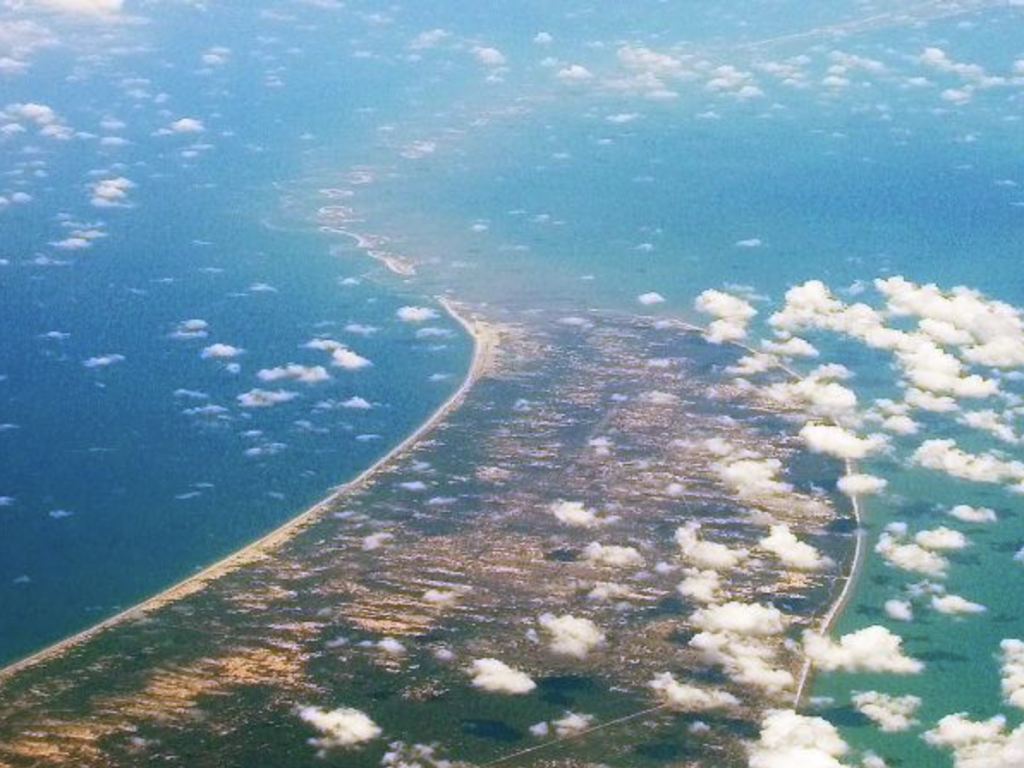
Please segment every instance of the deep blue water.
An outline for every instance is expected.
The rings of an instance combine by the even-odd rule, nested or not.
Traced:
[[[354,156],[374,127],[365,110],[393,111],[403,100],[400,75],[354,59],[310,73],[296,67],[291,87],[267,88],[258,61],[290,57],[254,9],[218,8],[207,39],[196,39],[194,11],[161,7],[159,25],[118,32],[140,51],[83,61],[64,48],[35,58],[31,75],[5,83],[4,101],[47,103],[76,129],[122,135],[130,144],[102,147],[94,137],[47,141],[29,133],[7,139],[2,163],[12,189],[25,189],[35,199],[0,212],[3,265],[0,269],[0,424],[0,497],[0,660],[10,660],[86,626],[168,585],[293,516],[379,457],[418,425],[456,387],[467,366],[469,343],[455,323],[441,314],[437,322],[449,335],[424,339],[394,315],[400,306],[434,301],[387,276],[361,253],[332,254],[333,243],[302,222],[272,223],[283,201],[275,185],[300,169],[313,132],[325,131],[335,157]],[[327,366],[333,380],[321,384],[261,383],[256,372],[289,363]],[[359,371],[331,368],[328,353],[302,347],[317,335],[342,341],[374,364]],[[89,204],[89,188],[98,178],[130,178],[129,207],[98,208]],[[270,408],[243,408],[236,397],[254,388],[294,390],[300,397]],[[193,135],[152,135],[181,115],[202,116],[206,131]],[[195,74],[199,57],[213,45],[232,48],[227,63],[209,74]],[[209,323],[206,338],[173,339],[177,325],[193,318]],[[223,342],[246,350],[231,361],[201,358],[202,348]],[[53,247],[76,231],[103,233],[82,251]],[[70,37],[88,33],[91,27],[48,17],[44,20]],[[332,45],[326,36],[309,35],[309,56]],[[124,358],[105,367],[87,368],[85,360],[112,355]],[[368,401],[370,409],[340,406],[354,396]],[[213,407],[224,411],[188,416],[186,411]],[[83,82],[63,82],[76,68]],[[112,117],[126,125],[102,128]],[[329,104],[310,109],[327,93]],[[181,156],[191,146],[198,157]]]

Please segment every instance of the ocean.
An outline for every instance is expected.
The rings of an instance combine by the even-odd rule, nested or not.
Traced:
[[[693,299],[708,287],[740,292],[759,310],[751,334],[762,337],[787,288],[804,280],[822,279],[847,301],[870,300],[872,279],[900,274],[915,282],[971,286],[996,299],[1024,307],[1024,272],[1018,266],[1024,208],[1021,120],[1020,9],[993,3],[801,6],[749,1],[684,10],[663,2],[634,7],[511,3],[380,8],[372,3],[260,3],[258,7],[169,5],[136,10],[154,22],[103,26],[103,52],[90,39],[98,21],[33,16],[63,42],[33,53],[31,71],[5,81],[5,104],[48,103],[75,135],[55,139],[40,132],[53,123],[7,115],[27,130],[5,135],[0,196],[24,189],[34,199],[0,208],[0,498],[0,661],[12,661],[165,587],[282,523],[370,464],[414,429],[457,387],[469,363],[470,342],[438,308],[437,295],[513,310],[638,312],[699,322]],[[951,480],[907,461],[920,437],[899,436],[890,453],[867,464],[890,488],[865,504],[870,547],[891,522],[962,528],[972,545],[951,555],[947,589],[987,607],[981,615],[951,616],[927,610],[928,586],[916,588],[917,616],[910,624],[886,617],[881,605],[923,581],[872,555],[835,630],[842,635],[878,623],[897,633],[926,670],[910,676],[836,672],[816,675],[809,710],[834,722],[850,745],[904,765],[952,765],[947,753],[924,744],[920,735],[949,713],[1018,718],[1002,701],[997,656],[1001,639],[1024,636],[1017,598],[1024,567],[1012,557],[1024,542],[1018,496],[999,486]],[[889,357],[823,334],[810,337],[827,361],[846,364],[861,402],[902,395]],[[851,707],[849,694],[865,689],[923,698],[915,726],[897,733],[882,732]],[[392,274],[343,235],[322,230],[318,210],[331,204],[351,208],[345,228],[385,239],[385,249],[416,265],[416,275]],[[923,415],[930,435],[949,436],[973,450],[1020,450],[941,416]],[[325,367],[329,382],[261,381],[256,372],[292,363]],[[304,347],[312,338],[332,338],[373,363],[361,368],[330,367],[330,351]],[[997,510],[999,526],[961,525],[945,512],[957,503]],[[270,407],[248,407],[237,398],[254,388],[297,393]],[[132,186],[95,206],[98,180],[128,178]],[[435,309],[426,326],[401,321],[405,305]],[[215,342],[245,350],[229,357],[201,357]],[[1006,407],[1014,408],[1021,382],[1005,377]],[[665,301],[640,305],[638,297],[652,291]]]

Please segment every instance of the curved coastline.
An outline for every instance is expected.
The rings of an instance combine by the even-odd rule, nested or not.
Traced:
[[[849,495],[856,529],[854,556],[842,590],[825,613],[818,620],[818,632],[822,634],[829,633],[851,599],[862,571],[867,552],[865,547],[866,532],[863,526],[863,514],[859,494]],[[813,678],[813,666],[806,654],[801,665],[793,700],[794,711],[801,709]],[[778,368],[794,379],[802,379],[801,375],[780,360],[776,364]],[[856,462],[845,459],[843,475],[848,477],[856,473]],[[740,342],[731,342],[738,347],[752,354],[758,354],[755,349]]]
[[[472,387],[482,376],[493,360],[500,334],[493,325],[467,315],[457,302],[439,295],[436,300],[450,316],[455,319],[469,336],[474,347],[469,368],[461,384],[420,426],[397,445],[351,480],[335,488],[324,498],[298,515],[263,536],[186,578],[146,599],[88,628],[56,642],[0,669],[0,686],[19,673],[48,660],[56,658],[86,641],[125,622],[142,617],[151,612],[201,590],[208,584],[247,564],[257,561],[290,540],[302,530],[331,510],[336,503],[346,495],[362,487],[381,470],[408,451],[461,404]]]
[[[866,544],[867,533],[863,526],[864,517],[859,494],[851,494],[850,498],[853,515],[856,526],[856,535],[853,559],[842,590],[825,613],[818,620],[817,632],[823,634],[830,632],[851,599],[863,569],[867,554]],[[804,703],[808,690],[813,679],[813,665],[805,655],[802,663],[793,700],[794,709],[799,710]],[[800,374],[780,360],[775,365],[793,379],[801,379]],[[678,325],[688,331],[706,333],[706,328],[683,321],[677,321]],[[844,463],[844,476],[854,475],[857,471],[856,462],[847,459]],[[751,354],[757,354],[757,350],[739,341],[732,341],[731,344]]]
[[[856,526],[856,535],[854,555],[851,566],[842,590],[833,602],[830,608],[821,618],[817,631],[822,634],[829,633],[850,601],[864,567],[867,554],[866,544],[867,532],[863,526],[863,513],[859,495],[854,494],[850,496]],[[813,677],[813,666],[806,656],[802,665],[794,698],[794,708],[799,710],[804,702]],[[856,464],[848,459],[845,463],[845,475],[850,477],[856,470]]]
[[[462,383],[414,432],[354,478],[335,488],[320,501],[272,531],[190,576],[117,614],[0,669],[0,686],[24,670],[57,657],[107,630],[125,622],[140,618],[151,612],[201,590],[208,584],[248,564],[259,560],[290,540],[306,527],[333,509],[335,504],[346,495],[364,486],[380,471],[409,450],[460,405],[472,387],[492,362],[499,336],[495,326],[468,315],[456,301],[437,295],[436,300],[451,317],[456,320],[473,341],[473,352],[470,366]],[[857,530],[853,559],[843,587],[826,612],[816,620],[818,632],[826,633],[830,631],[849,602],[855,589],[866,558],[866,532],[863,527],[863,512],[860,498],[854,494],[850,499]],[[809,660],[804,658],[793,699],[793,707],[798,710],[804,703],[813,678],[813,668]],[[677,320],[674,324],[689,332],[706,332],[701,326]],[[780,361],[778,367],[794,378],[800,375]],[[856,472],[855,462],[846,461],[844,475]],[[755,350],[741,343],[732,343],[749,353]]]

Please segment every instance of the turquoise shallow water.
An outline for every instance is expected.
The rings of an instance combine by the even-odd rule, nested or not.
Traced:
[[[667,301],[644,310],[693,318],[692,299],[705,288],[741,285],[760,295],[757,328],[789,284],[817,277],[842,290],[890,273],[947,286],[966,284],[1024,306],[1024,273],[1018,268],[1024,179],[1020,149],[1019,11],[999,7],[913,23],[852,24],[842,36],[821,29],[886,11],[849,4],[743,3],[682,10],[661,3],[646,9],[503,3],[466,9],[452,2],[383,11],[370,3],[211,8],[198,28],[194,8],[149,9],[160,22],[107,30],[110,54],[90,50],[91,26],[39,17],[67,42],[33,56],[31,73],[10,80],[5,102],[47,102],[84,136],[56,143],[29,129],[5,138],[8,190],[30,190],[34,202],[0,210],[4,266],[0,268],[0,424],[0,495],[11,499],[0,512],[0,659],[12,659],[165,585],[279,523],[370,462],[420,422],[453,389],[466,364],[468,342],[458,334],[423,340],[394,311],[449,289],[465,299],[511,306],[636,310],[638,294],[657,290]],[[1003,713],[994,654],[1001,638],[1021,636],[1018,498],[996,488],[949,482],[905,465],[912,438],[872,470],[889,478],[892,493],[867,505],[872,534],[896,519],[921,529],[943,521],[969,532],[973,547],[953,557],[949,590],[989,606],[985,616],[956,619],[921,610],[911,626],[890,622],[878,609],[910,580],[872,558],[838,631],[881,623],[900,633],[928,669],[912,679],[830,674],[817,678],[814,693],[835,700],[823,709],[854,745],[915,765],[941,765],[945,756],[922,745],[919,732],[947,712]],[[375,363],[362,372],[336,371],[329,385],[288,385],[302,397],[256,413],[236,403],[261,367],[326,360],[302,344],[329,333]],[[389,237],[388,247],[421,263],[415,281],[388,276],[353,248],[331,255],[343,239],[319,234],[311,219],[328,187],[351,187],[360,230]],[[851,689],[920,694],[922,727],[884,736],[847,709]],[[822,339],[823,352],[854,369],[861,399],[895,394],[887,359]],[[994,507],[1004,522],[985,530],[951,523],[941,510],[954,502]],[[88,199],[97,178],[131,178],[130,207],[95,208]],[[197,354],[214,340],[244,347],[239,374]],[[209,339],[170,340],[176,324],[196,316],[210,323]],[[710,82],[743,71],[762,93],[749,99]],[[54,248],[73,229],[104,232],[87,251]],[[229,420],[183,416],[193,399],[228,407]],[[203,118],[200,135],[161,134],[175,118]],[[923,66],[918,57],[928,45],[950,52],[945,69]],[[954,70],[958,60],[1000,75],[1000,84]],[[355,396],[377,406],[368,410],[315,407]],[[939,423],[935,427],[980,450],[993,444]],[[103,368],[83,368],[84,359],[113,353],[126,359]],[[556,74],[575,62],[590,74],[570,83]],[[499,48],[504,64],[485,63],[479,50]],[[749,43],[794,32],[809,35],[751,47]],[[373,184],[349,185],[356,168],[372,174]],[[781,64],[801,73],[794,83],[774,73]]]

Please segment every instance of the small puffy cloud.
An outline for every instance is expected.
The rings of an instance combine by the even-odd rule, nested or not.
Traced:
[[[910,337],[913,341],[896,350],[896,357],[910,386],[939,397],[945,396],[953,398],[986,398],[998,392],[998,383],[993,379],[985,379],[976,374],[965,375],[963,363],[954,355],[944,350],[935,342],[923,340],[919,337]]]
[[[947,396],[940,396],[915,387],[909,387],[903,399],[907,406],[935,413],[950,413],[958,410],[959,406],[954,398]],[[909,429],[906,433],[911,434],[916,433],[917,428]]]
[[[918,58],[919,63],[945,73],[957,75],[968,80],[979,80],[985,76],[984,68],[976,64],[958,62],[951,58],[943,49],[936,47],[926,47]]]
[[[993,523],[998,521],[998,515],[994,510],[987,508],[978,508],[967,505],[957,505],[948,510],[949,515],[963,522],[972,523]]]
[[[694,601],[704,603],[711,603],[716,601],[721,587],[721,577],[717,571],[711,570],[687,569],[685,577],[676,588],[679,594]]]
[[[373,365],[371,361],[355,352],[343,343],[327,338],[316,338],[307,343],[304,347],[330,352],[332,365],[336,367],[351,371],[364,369]]]
[[[332,351],[331,356],[332,365],[341,368],[348,370],[357,370],[372,366],[372,361],[345,347],[341,347]]]
[[[577,64],[571,64],[557,71],[555,77],[559,80],[566,83],[574,83],[585,82],[593,79],[593,74],[584,66]]]
[[[771,370],[777,367],[779,362],[775,354],[757,353],[745,355],[734,364],[726,368],[726,373],[730,375],[739,377],[752,376]]]
[[[776,383],[767,388],[766,393],[769,397],[785,405],[801,405],[812,415],[837,420],[855,414],[857,407],[857,396],[852,390],[833,380],[837,378],[845,378],[850,375],[844,366],[834,365],[819,366],[807,376],[794,381]]]
[[[536,34],[533,39],[533,42],[538,45],[549,45],[554,41],[554,37],[548,32],[541,31]]]
[[[762,721],[759,740],[749,747],[749,768],[842,768],[842,759],[849,753],[849,748],[833,725],[822,718],[800,715],[791,710],[769,710]]]
[[[556,736],[561,739],[581,734],[594,726],[596,719],[593,715],[570,712],[566,712],[563,717],[550,723],[542,721],[530,727],[530,733],[537,737],[546,737],[553,728]]]
[[[369,326],[363,323],[350,323],[345,326],[345,332],[359,336],[372,336],[381,330],[375,326]]]
[[[28,71],[29,64],[25,61],[5,56],[0,56],[0,75],[7,76],[21,75]]]
[[[755,248],[763,246],[763,241],[759,238],[750,238],[746,239],[740,240],[735,243],[736,247],[745,248]]]
[[[627,546],[603,545],[598,542],[592,542],[583,551],[584,559],[596,565],[622,568],[639,566],[643,565],[643,557],[635,548]]]
[[[77,15],[95,17],[108,17],[117,15],[123,10],[124,0],[26,0],[28,6],[43,10],[72,15]]]
[[[244,353],[243,349],[224,343],[215,343],[204,348],[200,353],[201,357],[207,359],[228,359],[236,357]]]
[[[842,323],[844,304],[834,297],[829,287],[817,279],[787,289],[783,308],[771,316],[768,323],[778,331],[793,333],[803,329],[816,329],[845,330],[846,323]]]
[[[296,392],[282,389],[271,391],[255,388],[245,393],[238,395],[237,399],[240,405],[245,408],[264,408],[291,401],[300,395]]]
[[[704,689],[679,683],[671,673],[665,672],[656,675],[648,685],[665,705],[674,710],[684,712],[705,712],[718,709],[726,709],[738,706],[739,702],[737,698],[728,692],[717,689]]]
[[[416,306],[403,306],[396,311],[396,315],[401,321],[411,323],[420,323],[435,319],[438,317],[437,311],[431,308]]]
[[[649,306],[664,303],[666,300],[662,295],[656,292],[649,292],[638,295],[637,301],[644,306]]]
[[[786,565],[795,569],[805,571],[821,570],[830,566],[833,562],[823,555],[811,545],[801,541],[793,534],[788,525],[771,525],[769,536],[760,540],[759,547],[775,555]]]
[[[724,484],[742,498],[753,500],[788,494],[793,490],[791,485],[777,479],[777,474],[782,470],[782,463],[777,459],[737,458],[726,457],[722,462],[716,463],[713,467]]]
[[[958,595],[947,594],[945,595],[933,595],[931,602],[932,608],[938,612],[949,615],[973,614],[982,613],[987,610],[985,606],[968,600]]]
[[[127,199],[129,190],[135,187],[135,183],[124,177],[116,177],[97,181],[91,187],[91,204],[96,207],[124,207],[128,205]]]
[[[387,532],[380,532],[364,536],[361,544],[363,551],[374,551],[379,549],[394,538],[394,534]]]
[[[35,126],[40,136],[58,140],[69,140],[74,134],[73,129],[62,123],[56,112],[48,105],[32,102],[7,104],[0,113],[0,118],[13,121],[0,126],[0,137],[24,132],[25,128],[22,124],[27,123]],[[32,30],[24,30],[16,25],[12,29],[14,36],[24,32],[32,35]],[[3,44],[2,34],[6,30],[0,21],[0,45]]]
[[[912,621],[914,616],[912,604],[908,600],[890,599],[885,602],[883,608],[887,616],[894,620],[907,622]]]
[[[1005,639],[1000,643],[1001,653],[1001,687],[1004,697],[1008,703],[1020,709],[1024,709],[1024,641],[1017,639]]]
[[[444,29],[436,28],[420,32],[409,44],[409,48],[413,50],[424,50],[433,48],[452,37],[451,33]]]
[[[594,511],[586,507],[583,503],[574,501],[557,501],[550,506],[550,511],[560,523],[573,527],[591,528],[598,526],[603,522]]]
[[[907,416],[913,404],[905,402],[898,403],[888,399],[880,399],[875,401],[875,407],[868,415],[871,420],[880,421],[884,429],[903,435],[917,434],[921,426]]]
[[[851,473],[843,476],[836,485],[840,491],[848,496],[860,496],[877,494],[883,491],[888,485],[886,480],[869,474],[859,473]]]
[[[448,606],[454,603],[468,592],[468,588],[444,590],[432,588],[425,591],[422,598],[427,602],[439,606]]]
[[[48,105],[32,102],[27,103],[14,103],[6,105],[3,113],[6,118],[25,121],[41,126],[49,125],[59,121],[56,112]]]
[[[470,51],[480,64],[490,67],[500,67],[507,63],[506,57],[497,49],[493,47],[483,46],[473,46]]]
[[[292,380],[303,383],[312,384],[328,381],[331,377],[327,370],[321,366],[306,366],[292,363],[286,365],[258,371],[257,376],[261,381],[270,382],[285,380]]]
[[[605,635],[593,621],[566,614],[561,616],[546,613],[539,616],[539,624],[550,637],[549,647],[553,653],[584,659],[591,651],[604,643]]]
[[[748,552],[743,549],[732,549],[723,544],[703,540],[700,536],[701,526],[699,522],[693,521],[675,531],[675,539],[681,551],[682,557],[690,564],[701,569],[718,571],[733,568],[747,558]]]
[[[207,321],[200,319],[190,319],[178,323],[171,335],[173,338],[182,339],[205,338],[208,334],[209,325]]]
[[[710,289],[701,293],[695,301],[695,307],[699,312],[710,315],[715,318],[709,325],[705,334],[707,340],[716,344],[744,339],[747,335],[747,324],[757,313],[751,304],[745,300],[724,292]]]
[[[882,731],[889,732],[899,732],[907,730],[917,723],[914,716],[922,701],[919,697],[911,695],[903,696],[893,696],[875,691],[855,693],[852,699],[855,708],[861,713],[877,724]]]
[[[205,131],[205,127],[202,121],[198,119],[189,117],[184,117],[173,122],[168,126],[168,130],[173,133],[184,134],[190,134],[201,133]]]
[[[712,69],[710,78],[705,85],[706,89],[713,92],[722,93],[741,99],[755,98],[763,95],[762,90],[756,85],[750,72],[742,71],[731,65],[723,65]]]
[[[970,411],[962,413],[958,418],[959,422],[972,428],[987,432],[1003,442],[1016,445],[1021,443],[1021,438],[1016,432],[1012,424],[1015,414],[1011,412],[1000,414],[992,410],[983,410],[981,411]]]
[[[525,694],[535,689],[536,683],[525,673],[515,669],[496,659],[488,658],[474,660],[468,671],[473,676],[472,684],[476,687],[489,692],[517,695]]]
[[[556,735],[560,738],[565,738],[582,733],[593,726],[597,719],[593,715],[569,712],[567,712],[563,717],[552,722]]]
[[[920,531],[915,535],[914,540],[920,546],[933,551],[952,550],[962,549],[969,545],[967,537],[962,533],[944,526],[938,528]]]
[[[972,721],[965,712],[945,716],[937,722],[936,727],[926,732],[923,737],[929,744],[953,750],[957,768],[1016,768],[1024,758],[1024,725],[1012,730],[1007,730],[1006,718],[1000,715],[985,721]]]
[[[774,666],[777,649],[775,636],[769,636],[767,643],[764,637],[744,636],[723,632],[700,632],[690,640],[689,646],[699,653],[705,663],[722,666],[730,678],[737,684],[756,687],[771,695],[779,695],[792,688],[795,682],[792,673],[787,669]]]
[[[884,627],[876,625],[840,637],[837,641],[813,631],[805,631],[803,636],[804,650],[809,660],[820,669],[827,671],[866,672],[885,672],[895,674],[916,674],[924,669],[923,663],[906,655],[902,649],[902,639]]]
[[[875,549],[888,563],[900,569],[935,577],[943,577],[949,565],[948,561],[942,556],[931,550],[926,548],[915,542],[909,543],[905,541],[906,531],[905,526],[898,524],[889,525],[880,537]]]
[[[761,345],[762,349],[766,352],[783,357],[818,357],[820,353],[816,348],[803,338],[795,336],[790,336],[782,340],[764,340]]]
[[[201,60],[204,65],[211,66],[221,66],[228,63],[232,52],[229,48],[222,46],[213,46],[205,51],[201,56]]]
[[[860,460],[885,448],[888,443],[886,436],[875,434],[862,438],[839,425],[816,423],[811,422],[804,426],[800,431],[800,435],[811,451],[828,455],[845,460]]]
[[[389,655],[394,656],[402,656],[406,654],[407,650],[401,642],[395,638],[391,637],[386,637],[377,642],[377,646],[380,650]]]
[[[961,450],[953,439],[933,439],[925,441],[914,453],[911,459],[920,466],[942,472],[954,477],[975,482],[996,483],[1024,479],[1024,464],[1018,461],[1007,461],[991,453],[972,454]]]
[[[124,355],[114,353],[91,357],[82,362],[83,366],[90,369],[103,368],[122,362],[126,359]]]
[[[338,406],[344,409],[357,410],[368,410],[373,408],[373,404],[364,398],[359,396],[353,396],[339,403]]]
[[[788,620],[776,607],[733,601],[719,605],[711,605],[695,611],[691,617],[691,623],[700,630],[716,633],[728,633],[747,636],[771,636],[778,635],[785,631]]]
[[[323,735],[317,738],[310,739],[309,743],[318,749],[321,757],[332,749],[354,747],[377,738],[381,735],[382,729],[362,711],[352,708],[341,708],[329,711],[316,707],[308,706],[300,709],[298,713],[300,718],[311,725]]]

